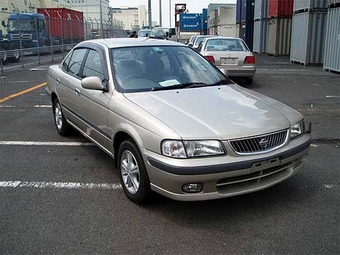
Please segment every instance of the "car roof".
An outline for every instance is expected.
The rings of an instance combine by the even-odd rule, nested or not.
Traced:
[[[178,46],[187,47],[183,44],[166,40],[160,40],[143,37],[141,38],[123,38],[97,39],[84,41],[78,44],[77,47],[86,47],[86,45],[91,45],[95,44],[103,46],[109,48],[114,48],[140,46]]]
[[[212,36],[214,37],[209,37],[204,40],[220,39],[232,39],[243,40],[240,38],[234,37],[230,37],[216,36]]]

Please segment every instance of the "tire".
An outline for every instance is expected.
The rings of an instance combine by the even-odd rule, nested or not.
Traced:
[[[21,57],[20,53],[20,49],[12,46],[11,49],[13,56],[11,57],[11,61],[15,63],[19,62]]]
[[[253,83],[253,78],[246,78],[245,80],[245,84],[250,85]]]
[[[141,154],[138,148],[133,141],[129,139],[130,140],[126,140],[120,145],[118,153],[118,168],[120,175],[121,182],[124,192],[128,198],[132,201],[137,204],[143,204],[149,201],[151,196],[150,182],[145,167]]]
[[[54,99],[53,104],[53,111],[55,127],[56,127],[58,133],[63,136],[67,136],[71,134],[72,129],[70,125],[67,122],[64,116],[61,106],[60,101],[59,103],[58,99]]]

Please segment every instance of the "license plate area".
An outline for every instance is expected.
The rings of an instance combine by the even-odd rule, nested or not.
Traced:
[[[221,58],[220,61],[221,61],[221,65],[238,65],[238,58]]]
[[[263,161],[257,162],[252,165],[252,169],[253,171],[257,171],[266,169],[275,167],[280,165],[280,163],[281,163],[279,158],[274,158]]]

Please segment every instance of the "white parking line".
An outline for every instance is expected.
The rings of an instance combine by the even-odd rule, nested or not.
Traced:
[[[0,108],[52,108],[52,106],[50,105],[42,105],[26,106],[21,106],[5,105],[0,105]]]
[[[40,182],[18,181],[0,181],[0,188],[37,188],[42,189],[46,188],[67,189],[102,189],[117,190],[122,189],[122,188],[121,184],[95,183],[87,183],[65,182]]]
[[[26,141],[0,141],[0,145],[10,145],[29,146],[95,146],[95,144],[91,143],[73,142],[44,142]]]

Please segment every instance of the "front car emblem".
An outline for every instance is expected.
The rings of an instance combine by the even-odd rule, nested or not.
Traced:
[[[267,138],[263,138],[259,141],[259,145],[264,149],[266,149],[268,146],[268,139]]]

